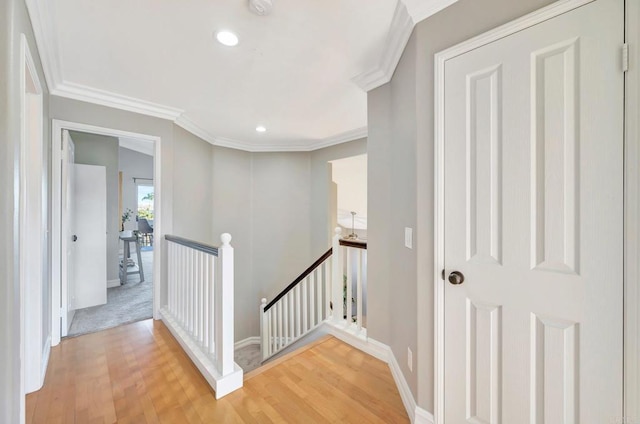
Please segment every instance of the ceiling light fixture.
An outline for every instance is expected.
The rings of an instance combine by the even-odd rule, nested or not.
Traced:
[[[266,132],[266,127],[265,127],[261,125],[256,127],[256,131],[261,133]]]
[[[215,35],[217,41],[226,46],[232,47],[237,45],[239,41],[238,36],[232,32],[225,30],[221,30],[223,31],[218,31]]]

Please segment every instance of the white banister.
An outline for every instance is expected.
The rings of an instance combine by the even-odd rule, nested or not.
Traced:
[[[218,248],[173,236],[166,236],[168,261],[168,301],[166,306],[161,309],[161,315],[164,322],[211,386],[219,398],[241,387],[243,371],[234,361],[234,251],[230,244],[231,236],[226,233],[221,235],[222,245]]]
[[[343,305],[344,303],[343,274],[343,253],[340,244],[342,229],[337,226],[333,240],[332,247],[333,251],[332,268],[332,303],[333,305],[332,318],[335,323],[344,321]]]

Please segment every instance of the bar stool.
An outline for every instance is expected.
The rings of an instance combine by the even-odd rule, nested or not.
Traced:
[[[128,275],[135,274],[139,274],[141,283],[144,282],[144,274],[141,257],[141,250],[139,238],[132,230],[128,230],[120,233],[119,238],[124,244],[124,251],[123,258],[120,262],[120,278],[121,284],[126,283]],[[129,266],[130,250],[130,243],[134,242],[137,255],[138,268],[131,271],[128,270]]]

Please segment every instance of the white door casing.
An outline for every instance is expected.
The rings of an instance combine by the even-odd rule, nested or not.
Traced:
[[[161,240],[164,233],[171,233],[171,208],[165,206],[171,204],[171,187],[165,190],[162,181],[162,145],[160,137],[151,135],[81,123],[52,119],[52,126],[52,223],[52,268],[51,272],[52,288],[52,331],[51,346],[57,346],[68,330],[61,323],[66,320],[70,322],[65,316],[67,312],[67,294],[63,292],[66,280],[63,274],[63,268],[66,256],[65,244],[65,214],[63,210],[63,194],[65,187],[63,176],[64,167],[62,165],[65,153],[64,132],[70,130],[79,131],[94,134],[135,139],[146,140],[154,143],[154,183],[155,187],[154,210],[154,233],[157,240]],[[154,259],[153,304],[154,318],[158,319],[162,296],[163,268],[161,259],[163,255],[163,243],[156,243],[154,247],[153,255]]]
[[[106,198],[106,166],[76,164],[72,165],[73,171],[73,184],[75,205],[71,216],[74,216],[72,242],[75,247],[73,251],[72,267],[74,285],[70,309],[81,309],[107,303],[107,275]]]
[[[595,423],[610,422],[622,416],[623,164],[623,74],[620,65],[624,13],[623,0],[599,0],[444,62],[444,263],[447,275],[456,269],[466,276],[463,285],[444,284],[444,422],[502,423],[529,422]]]
[[[67,130],[62,130],[62,147],[63,151],[61,165],[61,206],[62,210],[61,217],[61,279],[60,290],[61,296],[60,300],[61,316],[61,336],[66,337],[75,313],[75,267],[74,262],[76,244],[72,242],[72,237],[75,232],[75,191],[74,187],[75,183],[74,169],[75,159],[75,147]]]

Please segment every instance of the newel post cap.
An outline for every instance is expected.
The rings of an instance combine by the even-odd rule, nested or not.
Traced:
[[[262,298],[261,300],[261,304],[264,305],[266,305],[267,301],[267,300],[266,298]]]
[[[230,240],[231,242],[232,236],[228,233],[223,233],[220,238],[223,245],[224,246],[229,246]]]

